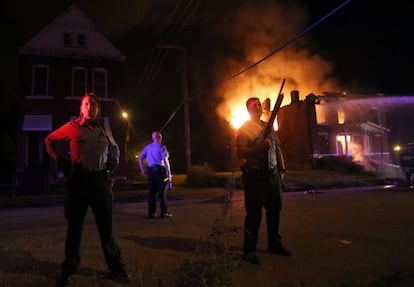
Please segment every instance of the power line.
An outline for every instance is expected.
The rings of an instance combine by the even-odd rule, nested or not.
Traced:
[[[190,0],[188,1],[182,0],[178,2],[168,20],[165,29],[159,32],[160,38],[158,41],[165,43],[176,42],[182,33],[187,24],[198,8],[203,0]],[[143,74],[137,84],[141,87],[145,87],[150,85],[154,81],[162,67],[168,52],[158,47],[154,47],[151,52],[150,56],[145,66]]]
[[[221,87],[230,81],[258,65],[268,59],[281,50],[295,41],[320,24],[324,21],[329,17],[351,2],[351,0],[347,0],[332,10],[324,16],[290,39],[284,43],[256,62],[248,66],[237,73],[231,76],[216,86],[190,98],[190,101],[204,95],[208,94],[217,89]],[[164,129],[172,119],[178,110],[183,106],[183,101],[176,109],[163,126]]]

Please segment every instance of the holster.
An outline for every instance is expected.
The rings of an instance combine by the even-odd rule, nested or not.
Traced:
[[[261,169],[247,166],[246,165],[242,165],[240,168],[243,173],[243,175],[260,176],[268,176],[278,174],[278,171],[275,169],[269,170],[265,169]]]

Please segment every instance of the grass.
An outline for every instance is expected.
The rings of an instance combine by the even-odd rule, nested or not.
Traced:
[[[393,184],[404,180],[403,173],[398,171],[388,172],[369,172],[365,171],[355,172],[347,172],[322,169],[317,169],[295,170],[293,169],[288,171],[284,178],[285,187],[285,191],[291,191],[307,189],[317,189],[338,188],[360,186],[380,185],[385,184]],[[241,175],[241,171],[231,172],[217,172],[213,173],[205,167],[194,169],[188,176],[184,174],[178,175],[174,175],[173,182],[175,185],[179,185],[197,187],[225,187],[235,179],[235,188],[242,188]]]

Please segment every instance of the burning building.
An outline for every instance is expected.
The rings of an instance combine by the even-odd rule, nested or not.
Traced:
[[[412,106],[414,99],[406,96],[362,95],[352,95],[328,93],[322,96],[308,95],[304,100],[300,100],[298,94],[292,94],[291,102],[280,109],[278,116],[279,135],[282,141],[287,163],[290,167],[305,168],[314,167],[316,159],[334,157],[343,157],[361,165],[368,170],[378,170],[383,171],[399,167],[392,152],[392,146],[400,141],[408,141],[403,137],[409,137],[409,122],[400,119],[409,118],[409,110],[405,110],[408,102]],[[401,135],[400,131],[405,131],[405,135]]]

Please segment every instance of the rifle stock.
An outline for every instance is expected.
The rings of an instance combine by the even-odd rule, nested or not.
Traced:
[[[262,134],[262,139],[268,137],[273,128],[274,122],[276,118],[276,116],[281,106],[283,99],[284,96],[282,92],[285,84],[286,79],[283,79],[278,96],[275,104],[272,111],[271,115],[267,124]]]

